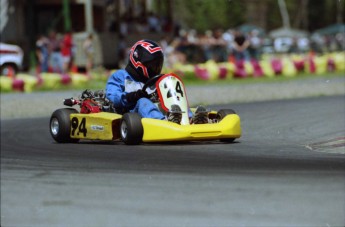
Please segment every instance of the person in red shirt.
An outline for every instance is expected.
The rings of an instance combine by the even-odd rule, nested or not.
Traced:
[[[63,38],[61,45],[61,53],[63,61],[63,73],[67,73],[70,69],[71,64],[72,60],[72,49],[73,45],[72,34],[69,30],[68,32],[66,32]]]

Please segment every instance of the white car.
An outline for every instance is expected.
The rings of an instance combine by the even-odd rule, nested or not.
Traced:
[[[0,76],[3,75],[10,76],[15,74],[20,70],[21,70],[23,62],[23,55],[24,57],[23,50],[19,46],[10,44],[0,43]]]

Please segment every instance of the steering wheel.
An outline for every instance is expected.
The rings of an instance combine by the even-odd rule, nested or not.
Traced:
[[[142,89],[143,91],[147,91],[145,90],[152,85],[157,82],[158,79],[164,75],[165,74],[161,74],[157,75],[148,79],[148,80],[145,84]]]

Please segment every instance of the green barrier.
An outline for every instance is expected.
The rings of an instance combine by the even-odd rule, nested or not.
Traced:
[[[297,75],[297,71],[295,66],[293,62],[292,60],[291,62],[291,59],[285,57],[285,58],[282,59],[282,63],[283,65],[282,70],[282,74],[285,76],[289,77],[293,77]]]
[[[330,54],[330,56],[334,62],[335,66],[335,70],[338,72],[340,72],[345,73],[345,56],[344,52],[339,52],[341,53],[336,53]]]
[[[41,89],[46,90],[53,90],[58,89],[62,87],[61,80],[61,75],[57,73],[41,73],[40,76],[41,80],[42,78],[42,83],[40,87]]]
[[[13,84],[13,79],[9,77],[5,76],[0,76],[0,91],[3,92],[9,92],[13,91],[12,82]]]
[[[76,73],[71,73],[71,81],[72,79],[71,86],[74,88],[85,88],[90,79],[84,74]]]

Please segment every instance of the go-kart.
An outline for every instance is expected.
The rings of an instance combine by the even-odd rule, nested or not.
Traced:
[[[185,87],[181,79],[173,73],[169,73],[156,76],[148,80],[142,89],[146,92],[151,89],[150,98],[164,114],[168,114],[172,105],[179,105],[182,115],[180,124],[168,121],[148,118],[143,118],[137,113],[116,111],[111,102],[105,96],[103,90],[93,92],[87,89],[82,94],[79,98],[69,98],[64,100],[64,104],[70,108],[63,108],[55,110],[52,114],[50,120],[50,132],[54,140],[60,143],[72,143],[77,142],[81,139],[94,140],[122,140],[125,144],[134,145],[144,142],[185,141],[212,140],[219,140],[223,142],[232,142],[241,135],[240,117],[231,109],[222,109],[218,111],[207,111],[208,123],[204,124],[193,124],[188,113],[190,111],[194,114],[196,108],[189,108],[186,95]],[[72,107],[75,105],[79,106],[79,111]]]

